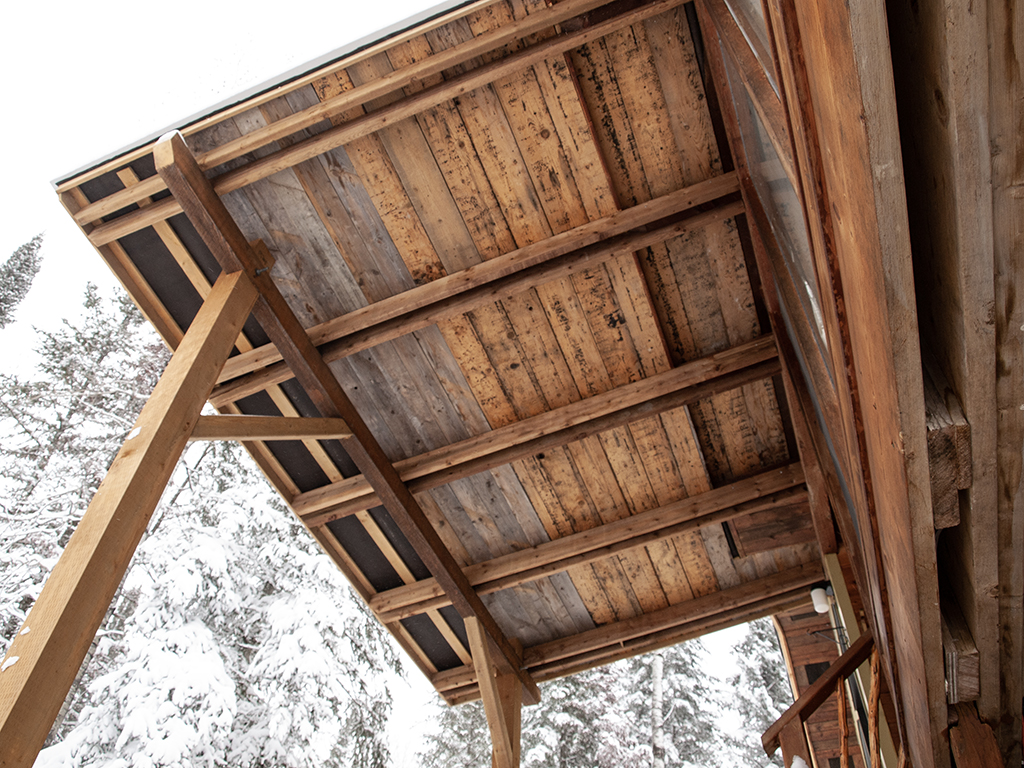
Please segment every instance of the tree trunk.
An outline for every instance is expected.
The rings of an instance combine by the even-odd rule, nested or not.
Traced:
[[[652,670],[652,705],[651,709],[652,715],[652,768],[664,768],[665,763],[664,724],[662,712],[663,702],[662,684],[663,680],[663,654],[659,652],[653,655],[651,664]]]

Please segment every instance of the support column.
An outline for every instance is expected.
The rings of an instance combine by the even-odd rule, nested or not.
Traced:
[[[477,678],[492,739],[492,768],[518,768],[520,764],[521,730],[521,709],[523,697],[522,683],[514,673],[499,670],[490,652],[488,637],[475,617],[464,619]]]
[[[30,767],[38,754],[96,633],[206,401],[256,299],[256,289],[244,274],[221,275],[168,365],[11,646],[0,670],[0,768]]]

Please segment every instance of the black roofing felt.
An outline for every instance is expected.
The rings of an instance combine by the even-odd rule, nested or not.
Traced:
[[[203,303],[200,295],[154,230],[147,228],[119,239],[119,243],[180,327],[186,330]],[[355,516],[332,522],[328,525],[377,592],[401,586],[405,583]],[[300,441],[267,441],[266,445],[302,493],[329,484],[330,479]],[[456,666],[462,663],[428,618],[424,621],[411,620],[410,634],[439,669]],[[369,511],[389,542],[417,579],[429,578],[430,573],[386,510],[380,507]],[[214,282],[222,270],[186,216],[181,214],[169,220],[172,228],[199,265],[208,280]],[[243,414],[280,416],[281,412],[266,392],[260,392],[235,403]],[[293,379],[279,384],[299,414],[307,417],[320,415],[304,389]],[[344,478],[361,474],[339,440],[320,442]],[[124,186],[113,172],[83,184],[83,190],[90,200],[96,200],[120,190]],[[244,327],[251,343],[258,346],[268,342],[267,335],[251,316]],[[152,158],[132,164],[140,179],[153,174]],[[461,618],[452,610],[448,621],[458,625],[456,632],[464,633]]]

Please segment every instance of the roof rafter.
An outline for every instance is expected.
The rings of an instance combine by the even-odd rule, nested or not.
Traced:
[[[539,579],[567,569],[744,515],[806,502],[807,496],[802,469],[795,463],[641,513],[466,567],[464,572],[480,594],[487,594]],[[394,621],[446,605],[447,601],[435,579],[427,579],[375,595],[368,601],[382,622]]]
[[[669,195],[589,223],[382,300],[309,329],[308,334],[328,363],[431,325],[445,319],[520,292],[530,286],[563,277],[625,253],[630,253],[743,212],[743,206],[738,201],[722,201],[712,209],[649,230],[630,232],[739,191],[736,175],[728,173],[696,184]],[[272,343],[234,357],[221,373],[221,382],[228,382],[216,389],[212,401],[216,405],[234,401],[292,377]]]
[[[665,372],[406,460],[396,462],[395,469],[413,493],[418,493],[508,463],[543,450],[562,445],[647,417],[654,416],[777,374],[779,369],[774,336],[765,336],[743,345],[696,360]],[[316,525],[376,506],[381,502],[366,478],[356,476],[298,495],[292,502],[293,508],[308,525]]]
[[[400,476],[316,349],[274,282],[266,265],[247,241],[178,132],[163,136],[154,149],[157,169],[205,242],[224,270],[243,270],[257,286],[260,296],[252,313],[295,371],[296,377],[322,415],[329,418],[342,418],[352,430],[354,439],[347,441],[348,454],[370,482],[384,505],[428,569],[439,580],[461,617],[476,616],[500,652],[498,659],[522,681],[525,699],[539,702],[540,692],[530,675],[521,668],[521,658],[472,587]]]

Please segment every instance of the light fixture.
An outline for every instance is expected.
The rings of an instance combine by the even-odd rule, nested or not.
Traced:
[[[829,605],[828,596],[825,588],[817,587],[811,590],[811,596],[814,608],[817,613],[822,614],[829,612]]]

